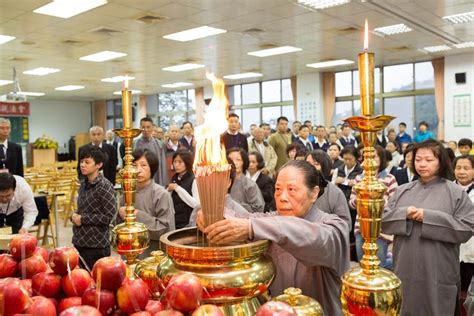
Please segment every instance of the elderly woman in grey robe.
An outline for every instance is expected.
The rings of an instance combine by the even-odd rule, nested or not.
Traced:
[[[446,150],[441,143],[433,140],[429,140],[417,144],[413,152],[414,160],[414,172],[420,179],[401,186],[390,200],[384,212],[382,222],[382,229],[385,233],[394,235],[393,254],[394,272],[402,281],[403,300],[401,315],[424,315],[437,316],[454,315],[460,278],[459,273],[459,254],[460,244],[467,241],[473,235],[474,227],[474,208],[466,192],[459,186],[452,182],[452,172],[448,155]]]
[[[163,187],[153,181],[153,176],[158,168],[158,161],[155,155],[148,150],[136,149],[133,153],[134,159],[134,163],[139,172],[137,179],[137,190],[135,200],[135,212],[137,221],[145,224],[149,231],[150,241],[150,246],[141,257],[145,257],[149,256],[150,252],[159,249],[159,240],[162,234],[171,231],[175,229],[174,206],[170,193]],[[120,221],[125,218],[125,207],[121,207],[119,210]]]
[[[348,223],[336,215],[326,213],[318,209],[315,203],[320,193],[321,182],[325,181],[319,172],[305,161],[290,161],[281,168],[275,185],[275,196],[277,212],[269,213],[249,213],[235,203],[226,203],[225,219],[207,227],[203,227],[203,218],[200,210],[197,216],[197,225],[207,236],[211,243],[222,244],[252,240],[261,240],[266,239],[272,241],[268,253],[273,259],[276,269],[276,276],[270,288],[272,296],[282,295],[283,290],[289,287],[297,287],[302,289],[303,293],[316,299],[320,302],[326,315],[342,315],[340,301],[341,276],[349,267],[349,242],[348,238],[349,228]]]

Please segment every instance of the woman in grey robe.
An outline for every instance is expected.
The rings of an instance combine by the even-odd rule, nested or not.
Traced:
[[[460,244],[467,241],[473,235],[474,227],[474,211],[473,206],[466,192],[460,187],[451,181],[452,172],[448,155],[442,144],[433,139],[417,144],[414,150],[414,172],[420,179],[401,186],[390,200],[384,212],[382,222],[382,229],[384,233],[394,235],[393,254],[394,272],[401,280],[402,284],[403,298],[401,315],[423,315],[438,316],[454,315],[460,278],[459,263],[459,254]]]
[[[340,301],[341,276],[349,267],[349,242],[348,238],[349,228],[348,223],[336,215],[323,212],[315,205],[318,195],[323,192],[319,188],[324,180],[318,171],[305,161],[289,161],[280,170],[275,186],[276,213],[249,213],[237,205],[227,202],[225,212],[226,219],[206,227],[203,226],[202,213],[198,212],[197,223],[200,230],[204,231],[211,242],[217,244],[225,244],[235,242],[243,242],[249,240],[272,240],[268,253],[272,258],[276,268],[275,278],[270,288],[272,297],[282,294],[283,290],[289,287],[297,287],[303,290],[303,294],[313,297],[320,302],[324,310],[325,315],[342,315]]]
[[[146,225],[149,231],[150,243],[149,248],[139,258],[148,257],[152,251],[159,249],[159,240],[162,234],[171,231],[175,229],[174,207],[170,193],[163,187],[153,181],[153,176],[158,168],[158,161],[154,154],[147,150],[137,149],[133,152],[134,159],[134,163],[139,172],[137,179],[137,189],[135,199],[135,208],[136,220]],[[119,211],[120,220],[125,219],[125,207],[121,207]]]

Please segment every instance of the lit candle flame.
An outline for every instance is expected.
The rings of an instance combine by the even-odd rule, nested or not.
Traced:
[[[368,35],[368,21],[369,20],[365,19],[365,24],[364,41],[364,48],[367,52],[369,43],[368,40],[369,42]]]
[[[124,89],[127,90],[128,90],[129,84],[128,76],[126,76],[124,82]]]

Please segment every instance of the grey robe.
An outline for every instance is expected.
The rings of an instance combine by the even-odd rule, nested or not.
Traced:
[[[337,215],[347,223],[348,227],[352,227],[351,222],[351,218],[349,208],[344,194],[341,189],[332,183],[329,182],[326,188],[324,188],[324,193],[318,198],[316,202],[316,206],[321,210],[327,213]]]
[[[325,315],[337,316],[342,314],[340,301],[341,277],[349,267],[349,227],[345,221],[336,215],[323,212],[314,204],[308,213],[304,218],[285,216],[279,216],[275,213],[247,213],[233,201],[226,201],[226,217],[250,218],[250,222],[255,240],[267,239],[273,242],[268,251],[276,267],[276,276],[270,288],[272,296],[279,296],[287,287],[296,287],[302,290],[303,294],[314,298],[322,305]]]
[[[230,193],[232,199],[240,204],[247,210],[250,212],[263,212],[265,204],[262,194],[256,183],[252,181],[244,175],[239,178],[234,180]]]
[[[166,161],[166,151],[164,146],[157,139],[153,138],[146,138],[142,136],[134,140],[133,149],[146,149],[151,152],[154,153],[158,160],[159,164],[158,170],[154,176],[155,182],[163,186],[167,185],[169,181],[167,168]]]
[[[466,241],[473,235],[474,225],[474,208],[466,192],[459,186],[445,179],[436,179],[426,184],[419,180],[402,185],[389,201],[383,215],[382,229],[385,233],[394,235],[393,253],[394,259],[394,272],[402,281],[403,299],[401,315],[414,315],[445,316],[454,314],[460,276],[459,255],[459,244]],[[406,214],[408,205],[424,209],[423,222],[408,220]]]

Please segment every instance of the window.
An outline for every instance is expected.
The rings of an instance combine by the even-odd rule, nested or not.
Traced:
[[[352,101],[343,101],[341,102],[336,102],[335,107],[335,109],[333,119],[333,125],[336,125],[340,123],[346,118],[352,116]]]
[[[292,101],[293,99],[293,95],[291,87],[291,80],[289,79],[285,79],[283,80],[282,81],[282,101]]]
[[[336,97],[340,97],[353,95],[352,94],[352,76],[351,71],[347,71],[349,72],[340,72],[335,74]]]
[[[398,65],[384,67],[384,92],[392,92],[397,91],[412,90],[414,89],[413,70],[413,64],[404,64]]]
[[[415,117],[416,127],[418,127],[418,124],[423,121],[427,122],[429,126],[428,130],[432,133],[434,138],[437,138],[438,118],[435,100],[435,95],[421,95],[415,97]]]
[[[262,82],[262,103],[280,102],[281,100],[281,81],[279,80],[272,80],[274,81],[270,81]]]
[[[248,84],[242,85],[242,102],[244,105],[247,104],[255,104],[260,103],[260,87],[259,83],[251,83],[253,84]]]
[[[261,121],[260,118],[260,108],[246,108],[242,109],[242,116],[240,119],[241,125],[241,129],[244,133],[250,131],[250,125],[253,124],[259,125]]]
[[[418,89],[434,88],[434,70],[431,62],[424,62],[422,63],[416,63],[415,66],[415,77],[416,79],[415,84],[415,88]]]
[[[270,107],[262,107],[262,122],[266,122],[266,123],[270,124],[271,128],[276,128],[276,122],[277,118],[281,116],[281,106],[274,106]]]
[[[398,131],[398,127],[399,123],[403,122],[407,124],[407,133],[414,137],[414,109],[413,96],[408,96],[406,97],[401,97],[387,98],[385,101],[385,115],[391,115],[397,117],[388,125]]]

